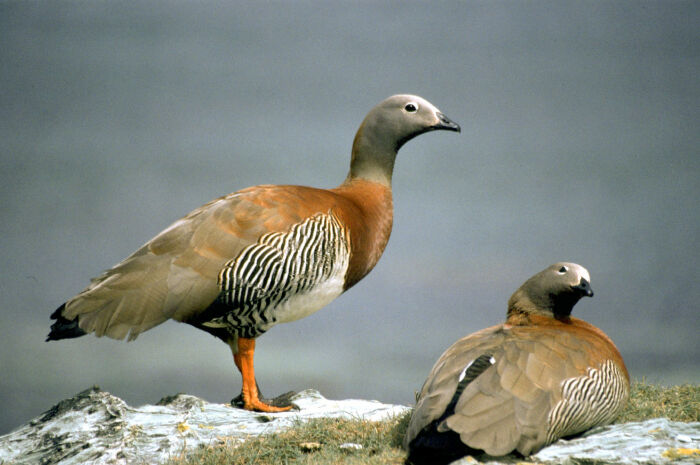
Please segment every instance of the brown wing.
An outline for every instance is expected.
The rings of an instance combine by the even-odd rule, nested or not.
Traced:
[[[316,211],[309,211],[305,205],[315,205],[321,211],[326,211],[334,205],[334,196],[326,191],[296,186],[256,186],[215,200],[195,210],[163,231],[123,261],[93,280],[85,290],[67,302],[63,316],[70,320],[79,317],[79,325],[84,331],[119,339],[134,339],[141,333],[171,318],[180,321],[186,321],[207,307],[218,295],[217,275],[227,261],[237,256],[241,250],[268,232],[284,231]]]
[[[501,344],[504,339],[502,332],[497,331],[500,326],[485,329],[459,340],[445,351],[434,365],[422,387],[408,427],[405,443],[406,448],[423,428],[443,415],[457,388],[460,373],[475,359]]]
[[[573,333],[550,328],[534,327],[515,327],[507,330],[498,325],[471,335],[457,342],[444,353],[433,368],[423,388],[408,429],[406,445],[425,427],[442,416],[457,387],[460,374],[469,363],[483,354],[491,354],[495,363],[465,387],[454,407],[454,413],[441,421],[437,431],[451,430],[459,434],[462,442],[472,448],[482,450],[492,455],[504,455],[516,449],[526,456],[551,440],[549,433],[549,413],[562,398],[562,381],[586,374],[588,368],[601,364],[589,350],[587,342]]]

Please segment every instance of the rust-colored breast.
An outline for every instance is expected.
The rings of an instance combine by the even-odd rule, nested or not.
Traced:
[[[343,207],[336,212],[341,221],[345,224],[349,232],[351,248],[350,262],[346,278],[345,289],[350,288],[372,270],[381,256],[388,242],[391,233],[393,221],[393,206],[391,188],[379,184],[359,179],[355,179],[331,191],[344,199]]]

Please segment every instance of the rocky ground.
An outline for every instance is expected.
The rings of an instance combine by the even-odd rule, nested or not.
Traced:
[[[223,404],[214,404],[193,396],[179,395],[165,398],[155,405],[132,407],[117,397],[93,387],[57,404],[43,414],[0,439],[0,464],[96,464],[157,463],[197,447],[231,441],[242,441],[251,436],[269,433],[292,426],[295,422],[313,418],[328,417],[356,418],[377,421],[405,413],[410,407],[363,400],[328,400],[315,390],[304,390],[292,398],[299,410],[274,414],[264,414],[246,411]],[[569,441],[561,440],[528,459],[542,464],[643,464],[700,463],[700,423],[682,423],[659,419],[623,424],[594,429],[582,437]],[[460,464],[475,463],[463,458]]]

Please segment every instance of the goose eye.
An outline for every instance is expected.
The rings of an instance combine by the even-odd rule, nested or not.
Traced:
[[[558,270],[559,274],[563,274],[567,272],[568,270],[569,269],[565,266],[563,266]]]
[[[418,110],[418,106],[416,103],[410,102],[405,105],[404,109],[406,112],[413,113],[417,111]]]

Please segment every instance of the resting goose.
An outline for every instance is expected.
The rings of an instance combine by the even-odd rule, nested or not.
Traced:
[[[613,342],[599,328],[571,316],[572,307],[584,296],[593,296],[588,270],[577,264],[562,262],[552,265],[527,280],[509,299],[506,322],[474,333],[454,343],[436,362],[422,388],[406,434],[404,445],[409,451],[408,464],[448,463],[465,455],[485,453],[494,457],[515,452],[527,456],[560,438],[578,434],[593,427],[611,423],[626,405],[630,390],[629,377],[621,356]]]

